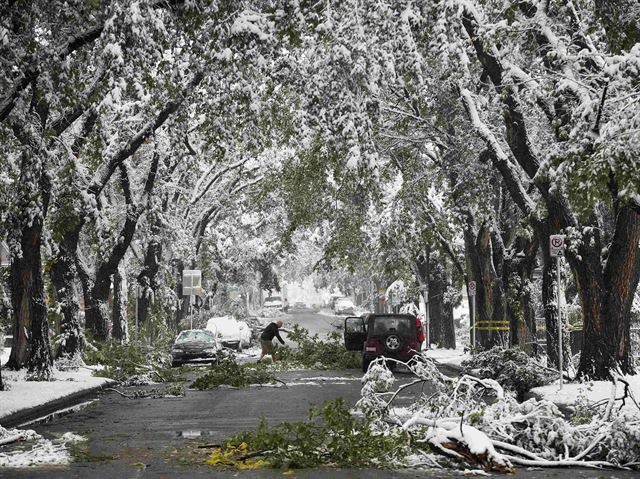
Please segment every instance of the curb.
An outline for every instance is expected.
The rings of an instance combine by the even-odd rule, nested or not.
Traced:
[[[72,407],[82,402],[82,400],[96,393],[106,387],[112,386],[115,382],[110,381],[100,385],[81,390],[34,407],[22,409],[7,415],[0,417],[0,424],[2,427],[9,428],[17,427],[21,425],[47,416],[61,409]]]

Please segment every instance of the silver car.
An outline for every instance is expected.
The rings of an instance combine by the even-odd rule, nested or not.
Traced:
[[[171,351],[172,359],[172,366],[176,367],[186,362],[195,361],[211,361],[215,360],[219,349],[218,341],[214,334],[208,330],[185,330],[180,332],[175,341]]]

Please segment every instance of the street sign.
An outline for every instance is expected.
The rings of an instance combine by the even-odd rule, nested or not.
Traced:
[[[184,269],[183,272],[183,296],[191,296],[200,295],[202,290],[201,279],[201,270],[188,270]]]
[[[556,267],[557,279],[556,283],[557,291],[557,300],[558,316],[557,323],[558,329],[557,333],[558,337],[558,349],[559,377],[560,389],[562,389],[563,375],[562,323],[561,292],[561,285],[562,281],[561,270],[561,263],[564,251],[565,241],[565,235],[550,235],[549,245],[550,249],[550,256],[556,258]]]
[[[3,241],[1,242],[0,243],[0,266],[5,267],[10,266],[10,257],[11,259],[10,251],[7,244]]]
[[[474,281],[470,281],[468,284],[468,291],[470,296],[475,296],[476,292],[476,282]]]
[[[550,248],[550,253],[552,257],[559,257],[563,256],[564,247],[565,241],[565,235],[551,235],[549,244]]]

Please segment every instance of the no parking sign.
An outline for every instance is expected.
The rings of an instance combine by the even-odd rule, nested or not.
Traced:
[[[565,243],[565,235],[550,235],[550,253],[552,257],[559,257],[563,256],[564,247]]]

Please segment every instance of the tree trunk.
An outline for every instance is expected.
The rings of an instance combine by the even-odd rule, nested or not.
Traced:
[[[111,285],[111,275],[102,268],[98,268],[93,286],[88,295],[85,296],[85,304],[86,328],[92,332],[93,340],[105,341],[108,339],[110,331],[108,321],[109,316],[108,301]]]
[[[12,302],[14,314],[13,339],[11,354],[7,367],[11,369],[19,369],[28,366],[28,371],[39,377],[48,379],[51,375],[53,363],[49,337],[47,312],[41,261],[41,248],[43,219],[36,217],[30,226],[26,227],[22,230],[21,246],[22,252],[21,258],[14,256],[11,267],[11,280]]]
[[[497,329],[504,327],[505,316],[504,299],[504,290],[501,277],[497,273],[497,269],[495,263],[494,244],[488,224],[486,222],[481,225],[477,234],[473,230],[472,225],[467,227],[466,238],[465,242],[471,253],[472,257],[470,261],[472,279],[476,281],[476,312],[475,316],[476,330],[476,345],[484,349],[489,349],[498,344],[506,343],[504,332]]]
[[[430,295],[429,286],[431,245],[426,245],[424,250],[422,253],[418,254],[413,266],[413,270],[416,277],[422,298],[425,304],[426,317],[422,318],[429,333],[428,342],[431,343],[431,323],[429,299]]]
[[[10,277],[13,318],[13,340],[11,352],[7,367],[13,369],[27,367],[29,372],[38,378],[49,379],[51,375],[53,362],[49,337],[49,330],[41,258],[42,235],[44,222],[49,204],[51,185],[38,155],[26,151],[22,153],[21,178],[23,184],[20,191],[20,200],[17,213],[10,217],[10,231],[20,232],[17,239],[20,243],[21,253],[19,257],[14,254],[10,270]],[[38,202],[39,211],[33,211],[33,202]]]
[[[631,306],[640,276],[640,215],[628,207],[624,207],[617,213],[615,233],[609,248],[609,256],[603,273],[601,274],[599,256],[589,258],[586,251],[580,251],[581,259],[579,263],[572,261],[583,313],[584,328],[582,350],[579,368],[579,375],[595,379],[609,379],[612,371],[618,370],[625,374],[633,374],[634,370],[630,348],[630,328]]]
[[[149,311],[151,306],[154,301],[158,287],[157,280],[157,275],[160,265],[160,259],[162,252],[162,245],[158,240],[152,239],[148,244],[145,255],[143,268],[137,278],[140,292],[138,299],[138,322],[146,328],[148,338],[151,330]],[[169,326],[174,327],[171,323]]]
[[[429,325],[430,342],[437,345],[439,347],[443,347],[443,339],[445,308],[443,300],[447,287],[446,278],[443,266],[432,253],[429,263],[430,263],[429,288],[429,316],[430,320]]]
[[[11,311],[10,300],[6,292],[5,283],[5,276],[4,271],[0,268],[0,320],[9,319],[11,316]],[[4,386],[2,380],[1,370],[2,368],[2,363],[0,360],[0,391],[4,390]],[[2,341],[0,344],[0,352],[4,347],[4,336],[0,333],[0,338]]]
[[[438,260],[432,256],[431,263],[431,274],[430,289],[431,293],[430,300],[430,306],[432,322],[435,326],[433,332],[434,336],[432,341],[438,344],[441,348],[455,349],[456,345],[455,336],[455,330],[453,314],[453,305],[449,298],[448,291],[451,286],[450,277],[447,270],[447,262],[442,257]]]
[[[559,315],[558,317],[557,278],[557,270],[555,264],[555,259],[551,257],[548,246],[541,247],[543,260],[542,275],[542,299],[545,317],[546,339],[546,350],[549,364],[558,367],[559,363],[558,325]],[[566,317],[563,317],[562,332],[563,360],[563,369],[566,370],[570,363],[571,354],[570,347],[570,340]],[[543,244],[548,245],[548,240]]]
[[[125,276],[122,268],[118,268],[113,277],[113,299],[112,332],[113,338],[117,340],[121,343],[126,343],[128,340],[128,327],[126,314],[127,294],[126,283],[124,280]]]
[[[189,300],[183,296],[182,277],[183,270],[185,269],[183,260],[175,260],[176,285],[175,288],[177,298],[176,302],[175,323],[176,331],[181,331],[183,320],[189,315]]]
[[[74,242],[74,238],[66,238],[59,246],[59,251],[53,261],[51,273],[51,279],[56,297],[56,299],[61,306],[62,320],[60,331],[60,337],[55,349],[55,357],[73,357],[82,353],[83,345],[83,337],[79,321],[79,305],[76,297],[77,293],[75,282],[76,278],[76,265],[75,248],[77,248],[77,235]]]
[[[509,342],[512,347],[516,346],[530,354],[538,355],[536,332],[535,313],[532,303],[531,292],[531,279],[536,260],[539,243],[536,238],[529,240],[519,235],[514,242],[511,255],[505,261],[503,282],[507,287],[507,316],[510,322],[510,331]]]
[[[484,299],[485,293],[482,287],[482,270],[479,256],[476,246],[476,236],[474,222],[471,213],[467,212],[463,234],[465,247],[466,267],[468,274],[468,282],[475,281],[476,285],[476,291],[475,298],[468,294],[470,318],[469,316],[470,326],[470,344],[475,333],[476,337],[476,348],[478,348],[477,335],[477,331],[474,332],[475,325],[480,320],[487,320],[484,316]]]

